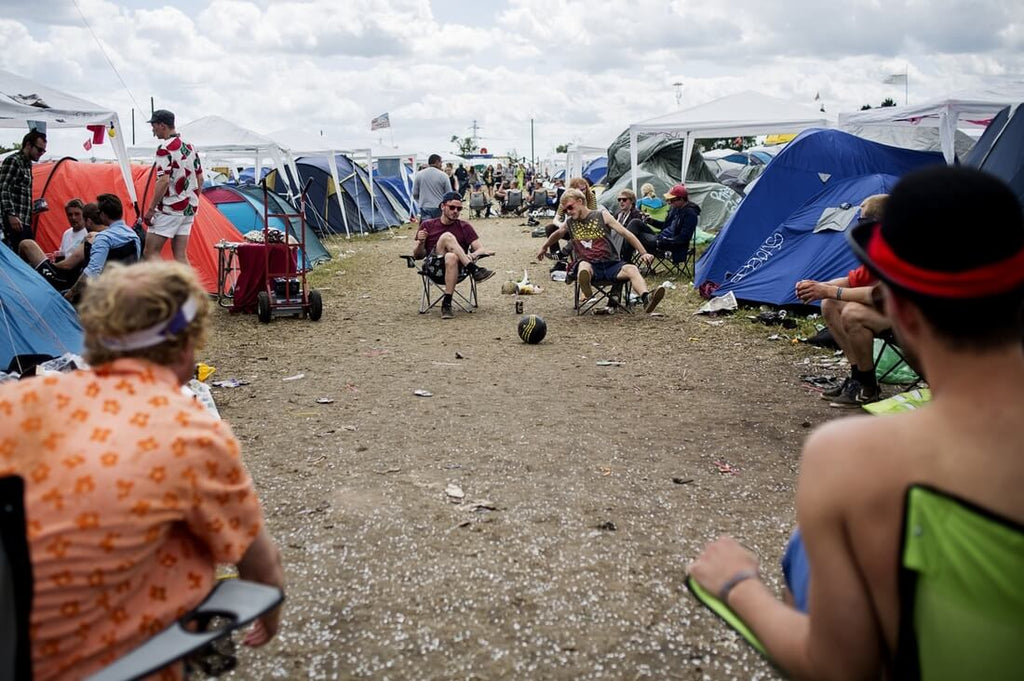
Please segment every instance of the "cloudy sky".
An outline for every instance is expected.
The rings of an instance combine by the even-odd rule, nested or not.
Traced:
[[[883,77],[908,69],[912,104],[950,91],[1024,79],[1024,3],[1019,0],[734,0],[729,3],[686,0],[321,0],[119,0],[4,0],[0,18],[0,68],[116,109],[128,131],[135,106],[137,141],[147,141],[149,101],[176,112],[180,123],[213,113],[263,133],[289,128],[326,135],[351,147],[393,143],[404,151],[453,151],[451,135],[468,136],[475,120],[481,145],[493,152],[531,156],[530,120],[535,119],[535,155],[542,159],[565,141],[605,147],[628,124],[677,109],[675,83],[681,83],[682,108],[749,88],[811,104],[818,93],[830,116],[890,97],[903,103],[903,87],[882,84]],[[388,111],[393,129],[371,134],[370,118]]]

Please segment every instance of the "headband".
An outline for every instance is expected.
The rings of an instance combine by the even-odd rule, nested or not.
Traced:
[[[892,283],[911,292],[933,297],[962,299],[981,298],[1008,292],[1024,284],[1024,249],[1006,259],[958,272],[948,272],[926,269],[908,262],[895,253],[885,240],[880,228],[876,227],[868,240],[866,251],[871,266]]]
[[[120,352],[143,349],[158,345],[176,336],[186,329],[189,323],[195,319],[198,309],[198,303],[193,297],[189,297],[169,320],[158,323],[154,326],[118,337],[100,337],[99,342],[105,349]]]

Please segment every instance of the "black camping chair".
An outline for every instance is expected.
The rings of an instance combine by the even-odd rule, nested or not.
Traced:
[[[657,248],[650,251],[654,257],[654,261],[644,270],[644,274],[662,274],[672,277],[694,277],[697,245],[696,230],[686,246],[680,244],[667,249],[661,249]],[[638,256],[634,256],[634,262],[639,265]]]
[[[621,309],[628,313],[632,314],[632,286],[629,280],[601,280],[591,279],[590,285],[593,295],[589,298],[584,298],[580,286],[576,268],[571,268],[575,275],[571,279],[567,277],[567,283],[572,283],[574,287],[574,308],[578,316],[583,315],[593,310],[602,302],[609,308]]]
[[[523,212],[523,196],[521,190],[508,190],[504,204],[502,206],[502,215],[508,215],[512,214],[519,215]]]
[[[405,260],[407,267],[416,270],[421,279],[421,297],[419,309],[419,314],[424,314],[440,304],[443,299],[444,291],[444,277],[435,278],[425,268],[425,260],[418,265],[415,257],[411,255],[401,255],[401,259]],[[452,297],[453,303],[464,312],[473,312],[478,306],[477,289],[476,280],[465,271],[458,279],[455,291]],[[469,292],[464,294],[458,287],[468,280],[469,284]],[[483,254],[480,259],[488,256]]]
[[[88,677],[87,681],[123,681],[146,677],[242,627],[279,605],[283,599],[283,593],[275,587],[236,579],[222,580],[198,607],[183,618],[104,669]],[[34,586],[26,532],[26,520],[24,506],[24,481],[18,476],[0,477],[0,632],[0,679],[32,681],[32,670],[29,628]],[[206,632],[204,624],[214,617],[222,618],[228,623]],[[198,631],[189,631],[196,624]]]

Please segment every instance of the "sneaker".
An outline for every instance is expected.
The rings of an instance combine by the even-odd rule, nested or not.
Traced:
[[[593,291],[591,287],[591,274],[590,270],[580,268],[577,274],[577,277],[581,294],[585,299],[589,299],[593,297]]]
[[[492,270],[486,268],[478,267],[472,274],[473,279],[477,282],[482,282],[494,276],[495,272]]]
[[[452,319],[454,316],[453,309],[451,304],[442,304],[441,313],[441,319]]]
[[[831,388],[822,392],[820,396],[822,400],[832,400],[843,394],[852,379],[851,377],[847,377],[842,383],[841,385]]]
[[[858,381],[851,379],[849,382],[845,391],[830,403],[830,407],[837,408],[851,408],[860,407],[866,404],[876,402],[880,400],[880,388],[876,385],[873,390],[864,386]]]
[[[665,294],[665,290],[663,287],[659,287],[651,292],[647,303],[644,309],[644,313],[652,313],[663,298]]]

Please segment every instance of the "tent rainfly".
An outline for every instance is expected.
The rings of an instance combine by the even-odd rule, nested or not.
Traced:
[[[49,87],[6,71],[0,70],[0,127],[11,128],[27,127],[30,122],[43,122],[48,128],[82,128],[90,126],[102,126],[112,146],[121,169],[121,175],[131,202],[138,204],[122,128],[117,113],[88,101]]]
[[[777,98],[753,91],[746,91],[716,99],[698,106],[633,124],[629,126],[632,184],[636,192],[637,143],[639,134],[664,132],[674,133],[685,138],[685,143],[682,164],[684,183],[689,160],[696,139],[715,137],[736,137],[775,133],[799,132],[812,127],[828,127],[828,122],[824,114],[813,107]]]
[[[866,126],[888,126],[893,127],[914,126],[939,128],[941,149],[947,163],[952,164],[955,160],[955,136],[958,128],[984,130],[992,119],[1005,107],[1024,101],[1024,83],[1016,83],[997,88],[958,92],[920,104],[892,107],[883,107],[839,115],[838,127],[847,131]]]

